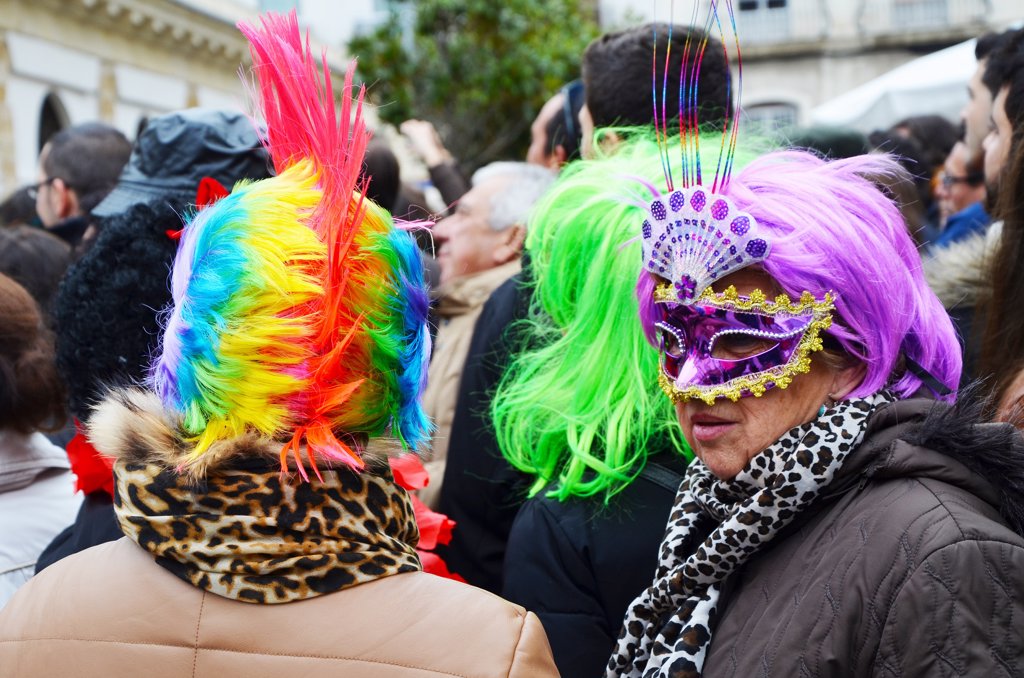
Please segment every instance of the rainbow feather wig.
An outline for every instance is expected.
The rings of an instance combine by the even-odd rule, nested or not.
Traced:
[[[281,465],[293,463],[305,479],[303,454],[316,473],[318,460],[363,468],[361,452],[368,439],[389,434],[413,449],[429,437],[430,425],[419,404],[430,350],[426,321],[428,301],[418,250],[409,234],[395,227],[387,212],[365,198],[360,171],[369,136],[362,119],[362,89],[353,97],[354,64],[348,67],[338,115],[326,57],[319,67],[293,13],[287,16],[267,15],[258,26],[239,24],[249,41],[257,83],[254,96],[266,120],[266,144],[278,173],[274,178],[236,185],[231,194],[198,213],[186,226],[172,272],[173,307],[168,314],[160,351],[151,370],[151,384],[166,408],[180,415],[182,429],[196,444],[186,465],[200,461],[215,442],[251,433],[282,441]]]

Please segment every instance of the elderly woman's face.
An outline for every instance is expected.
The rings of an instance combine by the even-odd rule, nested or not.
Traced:
[[[774,442],[790,429],[816,417],[822,405],[830,398],[840,399],[856,387],[862,373],[859,368],[834,369],[819,358],[812,359],[809,373],[796,375],[787,389],[772,388],[760,397],[744,397],[735,402],[720,398],[711,406],[698,399],[677,403],[676,412],[685,436],[696,454],[717,477],[724,479],[732,478],[743,469],[751,458]],[[743,269],[719,281],[714,287],[716,293],[733,284],[740,295],[747,295],[757,288],[770,296],[778,291],[769,274],[757,269]]]

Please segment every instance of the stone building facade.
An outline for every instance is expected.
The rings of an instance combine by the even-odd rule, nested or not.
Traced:
[[[249,14],[241,7],[227,6],[216,14],[170,0],[0,0],[0,188],[4,194],[17,186],[34,181],[37,156],[42,145],[52,133],[69,125],[97,119],[113,124],[132,139],[145,119],[152,114],[193,106],[240,108],[243,94],[238,75],[239,64],[247,57],[246,43],[232,24]]]
[[[809,124],[813,108],[916,58],[992,30],[1000,30],[1024,18],[1024,4],[1017,0],[733,0],[743,52],[744,76],[744,108],[751,118],[776,126]],[[654,3],[637,3],[630,0],[599,0],[602,20],[606,25],[627,20],[667,20],[670,15],[670,0],[658,0]],[[676,1],[675,21],[682,19],[680,8],[689,4]]]
[[[298,9],[300,22],[311,29],[314,43],[338,38],[351,26],[328,24],[341,13],[334,0],[0,0],[0,198],[18,186],[35,181],[38,152],[51,134],[70,125],[97,119],[112,124],[133,140],[144,121],[153,115],[193,106],[240,109],[245,106],[239,71],[249,60],[246,41],[234,25],[240,20],[254,18],[259,11]],[[358,12],[345,11],[346,21],[377,16],[372,0],[354,0]],[[345,63],[337,45],[328,52],[339,90]]]

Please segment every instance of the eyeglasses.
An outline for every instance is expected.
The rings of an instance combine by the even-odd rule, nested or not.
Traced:
[[[973,172],[963,176],[957,176],[942,172],[939,176],[939,182],[946,190],[950,189],[954,185],[960,183],[965,183],[972,187],[981,185],[984,181],[984,177],[983,173],[977,172]]]
[[[40,189],[44,186],[52,183],[58,177],[50,177],[45,180],[36,184],[29,186],[26,190],[27,196],[32,200],[36,200],[38,197]]]

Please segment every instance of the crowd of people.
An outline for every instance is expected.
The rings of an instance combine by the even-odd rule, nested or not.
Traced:
[[[37,182],[12,193],[0,212],[0,676],[109,675],[612,676],[1024,676],[1024,670],[1024,284],[1024,28],[980,36],[961,119],[917,115],[866,136],[848,129],[807,128],[768,137],[746,135],[724,36],[682,25],[650,24],[604,34],[582,53],[580,78],[553,94],[534,119],[527,156],[478,167],[469,180],[430,122],[409,119],[400,130],[446,208],[436,215],[421,192],[404,182],[397,154],[366,128],[351,70],[337,93],[291,14],[239,25],[250,44],[260,122],[232,111],[193,109],[152,117],[133,143],[103,122],[74,125],[49,139],[39,156]],[[651,83],[652,53],[656,77],[680,85],[679,102]]]

